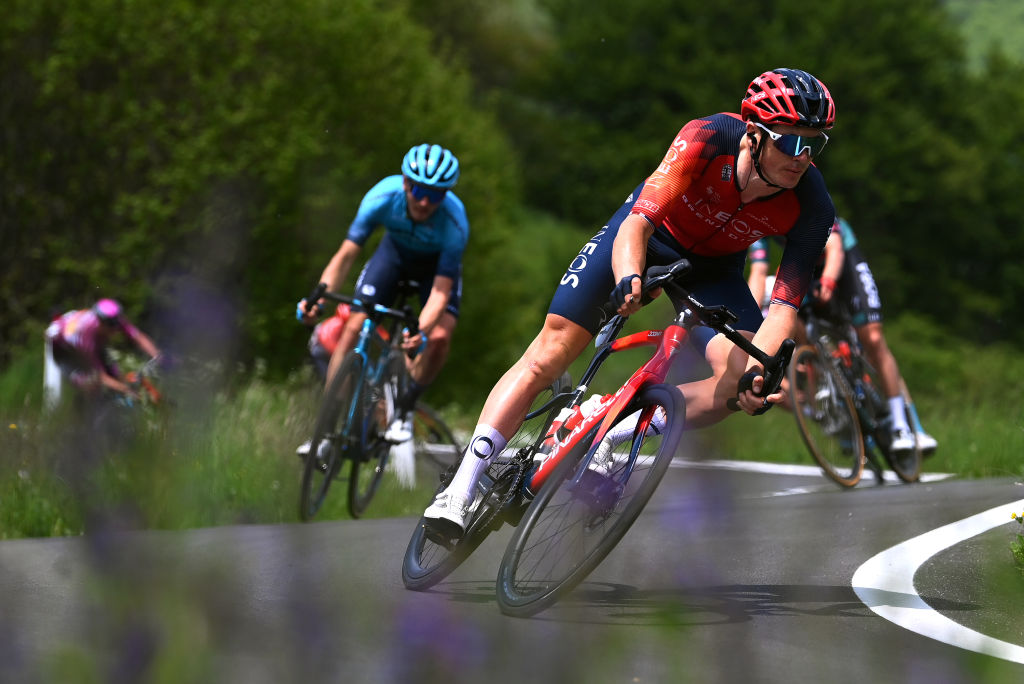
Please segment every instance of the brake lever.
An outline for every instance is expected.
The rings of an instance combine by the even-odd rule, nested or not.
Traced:
[[[764,363],[764,369],[760,374],[752,371],[746,373],[740,378],[737,388],[737,394],[752,390],[752,382],[754,377],[761,374],[764,379],[761,392],[754,392],[755,396],[765,397],[778,391],[784,378],[796,344],[792,338],[788,338],[783,341],[775,355],[767,358]],[[738,399],[734,397],[727,400],[727,408],[734,411],[740,410]],[[770,409],[773,404],[769,403],[754,411],[753,415],[761,415]]]

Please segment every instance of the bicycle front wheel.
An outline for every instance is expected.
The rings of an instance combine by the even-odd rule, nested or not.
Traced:
[[[843,487],[853,487],[860,481],[863,471],[865,454],[861,427],[848,385],[832,366],[829,360],[824,360],[814,345],[804,345],[795,352],[787,371],[789,390],[795,418],[803,440],[814,459],[827,477]]]
[[[352,443],[358,447],[351,450],[351,463],[348,487],[348,511],[353,518],[359,518],[364,514],[380,485],[385,473],[392,444],[383,438],[394,415],[395,391],[392,382],[374,383],[364,379],[363,385],[352,421]]]
[[[877,439],[880,445],[887,445],[882,451],[891,468],[900,480],[906,483],[913,483],[919,480],[922,467],[923,453],[918,439],[915,433],[915,444],[913,449],[902,451],[894,451],[888,447],[889,442],[888,435],[879,434]],[[903,379],[900,379],[900,388],[904,401],[905,418],[908,425],[913,426],[915,421],[912,412],[913,401]],[[880,387],[874,370],[870,368],[876,387]]]
[[[612,447],[609,458],[585,459],[594,438],[589,435],[560,463],[531,504],[508,545],[500,565],[496,588],[499,607],[504,614],[520,617],[533,615],[548,607],[581,582],[610,552],[638,517],[668,468],[682,437],[685,415],[685,401],[678,388],[668,385],[653,385],[642,390],[616,420],[608,434],[616,433],[616,427],[633,427],[618,444],[608,442]],[[656,414],[666,422],[656,428],[651,423]]]
[[[459,566],[470,554],[500,523],[500,514],[515,506],[525,473],[532,461],[533,454],[547,432],[558,411],[572,398],[567,393],[562,402],[557,402],[525,421],[508,443],[503,451],[487,469],[477,486],[477,503],[469,521],[466,533],[457,541],[433,539],[428,535],[424,520],[420,518],[409,542],[403,563],[402,576],[405,586],[412,590],[424,590],[440,582]],[[572,384],[568,374],[564,374],[536,398],[529,413],[538,411],[554,397],[567,392]],[[457,468],[452,465],[442,476],[438,494],[449,484]]]
[[[347,455],[351,442],[348,425],[352,407],[363,373],[363,358],[351,352],[344,360],[323,394],[308,454],[305,460],[300,490],[299,515],[302,520],[309,520],[320,510],[333,480],[339,471],[341,462]]]

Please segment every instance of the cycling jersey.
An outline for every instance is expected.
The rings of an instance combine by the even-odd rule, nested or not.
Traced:
[[[839,301],[845,303],[855,327],[859,327],[867,323],[882,321],[881,301],[877,285],[852,228],[844,218],[836,217],[831,232],[840,234],[844,253],[843,266],[835,287],[834,297]],[[768,239],[761,239],[752,244],[748,250],[748,256],[751,262],[770,262],[770,244]],[[824,264],[824,253],[815,268],[818,273]]]
[[[665,265],[685,256],[694,268],[681,283],[705,304],[724,304],[740,317],[736,328],[756,332],[762,320],[760,308],[754,301],[742,273],[748,246],[762,235],[786,234],[789,239],[783,258],[782,285],[776,287],[779,302],[797,308],[812,279],[814,264],[823,249],[834,219],[834,209],[820,172],[811,165],[796,187],[744,205],[734,170],[746,125],[734,114],[718,114],[686,124],[656,171],[630,195],[605,227],[584,246],[561,279],[548,311],[560,315],[596,334],[605,320],[602,308],[615,284],[611,263],[612,242],[623,220],[631,213],[640,213],[656,226],[647,246],[646,266]],[[700,349],[714,336],[713,330],[697,328],[691,338]]]
[[[346,237],[362,247],[376,227],[383,225],[401,258],[417,262],[428,256],[437,257],[436,274],[456,279],[460,272],[462,257],[469,237],[469,225],[463,203],[452,191],[447,192],[441,203],[425,222],[416,222],[409,218],[402,174],[383,178],[364,196]]]
[[[786,235],[787,241],[780,268],[773,301],[797,308],[810,283],[813,267],[822,250],[836,215],[819,169],[810,165],[795,189],[778,192],[745,205],[740,198],[740,182],[735,171],[741,142],[746,130],[746,123],[737,114],[723,113],[691,121],[680,131],[658,168],[647,180],[631,211],[644,215],[692,254],[712,257],[743,252],[754,240],[771,235]]]
[[[106,355],[106,340],[101,333],[101,323],[95,312],[88,310],[72,310],[58,317],[46,330],[46,337],[51,342],[55,360],[76,382],[91,373],[102,371],[117,377],[117,368]],[[119,327],[132,342],[138,344],[140,334],[137,328],[122,318]]]

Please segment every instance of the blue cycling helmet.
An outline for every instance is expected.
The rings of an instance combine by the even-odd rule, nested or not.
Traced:
[[[448,189],[455,185],[459,177],[459,163],[454,154],[439,145],[420,144],[411,148],[406,154],[402,163],[402,173],[413,182],[434,187]]]

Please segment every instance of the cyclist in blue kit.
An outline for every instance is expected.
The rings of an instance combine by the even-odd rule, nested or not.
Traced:
[[[398,282],[412,279],[420,284],[419,332],[405,337],[403,347],[408,350],[420,350],[409,367],[411,377],[407,392],[397,400],[397,417],[386,433],[386,439],[396,443],[408,440],[412,436],[411,417],[417,399],[436,377],[446,362],[459,311],[462,259],[469,235],[469,224],[463,203],[451,190],[459,179],[459,162],[453,153],[439,145],[422,144],[411,147],[402,161],[402,173],[381,179],[363,198],[345,239],[320,276],[328,291],[338,291],[371,234],[381,225],[386,231],[373,255],[369,258],[356,282],[355,295],[368,304],[392,305],[396,295]],[[328,366],[327,383],[331,379],[348,351],[353,347],[366,314],[352,310]],[[299,311],[304,321],[311,324],[322,308],[323,302],[308,302],[304,299],[299,302]]]

